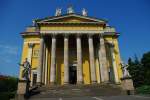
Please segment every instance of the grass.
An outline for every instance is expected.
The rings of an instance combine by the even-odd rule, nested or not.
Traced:
[[[143,94],[150,95],[150,85],[144,85],[136,88],[136,92],[139,94]]]
[[[10,98],[14,98],[16,93],[17,92],[0,92],[0,100],[10,100]]]

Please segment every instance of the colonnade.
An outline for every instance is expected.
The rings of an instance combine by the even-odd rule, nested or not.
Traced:
[[[102,35],[99,35],[99,50],[98,52],[99,56],[100,68],[100,72],[101,82],[108,82],[109,80],[108,70],[106,54],[105,43],[104,39]],[[81,36],[83,35],[76,35],[77,59],[77,84],[82,84],[83,82],[83,74],[82,57],[82,45]],[[51,56],[50,73],[50,84],[55,84],[56,80],[56,48],[57,38],[56,40],[57,35],[52,35],[51,38]],[[94,36],[90,35],[88,37],[89,56],[90,68],[90,75],[91,83],[97,83],[96,74],[96,68],[94,58],[94,50],[93,37]],[[64,84],[69,84],[69,49],[69,37],[68,35],[64,35]],[[42,72],[44,60],[43,59],[45,55],[47,58],[47,53],[45,52],[44,46],[44,39],[45,38],[41,37],[40,42],[40,51],[39,62],[39,66],[37,70],[37,81],[38,83],[42,83],[42,76],[43,70]],[[115,63],[115,61],[113,61],[113,67],[115,75],[115,81],[118,82],[118,78],[117,69]],[[114,56],[113,49],[111,49],[112,55],[112,60],[114,60]],[[49,70],[46,68],[44,68],[44,70]],[[46,78],[44,78],[45,79],[44,83],[45,81],[46,83]],[[45,76],[45,77],[47,77],[46,73]],[[46,55],[43,54],[46,53]]]

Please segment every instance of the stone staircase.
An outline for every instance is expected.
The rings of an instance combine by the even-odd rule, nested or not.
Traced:
[[[123,93],[121,86],[120,88],[120,85],[108,84],[96,84],[92,85],[75,85],[59,86],[48,86],[36,87],[31,90],[29,96],[29,100],[33,98],[35,99],[36,98],[48,98],[65,97],[80,97],[87,96],[85,97],[92,96],[111,96],[120,95],[124,95],[124,91]]]

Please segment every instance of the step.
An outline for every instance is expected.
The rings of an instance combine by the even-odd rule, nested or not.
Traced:
[[[75,85],[59,86],[43,86],[38,88],[34,90],[32,90],[30,98],[47,98],[64,97],[78,97],[87,96],[85,97],[90,96],[110,96],[119,95],[123,95],[123,92],[120,86],[121,85],[108,84],[102,85],[98,84],[100,85],[94,84],[96,85]]]

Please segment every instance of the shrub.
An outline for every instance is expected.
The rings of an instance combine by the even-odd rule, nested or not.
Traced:
[[[136,92],[139,94],[150,94],[150,86],[148,85],[143,85],[143,86],[136,88]]]

